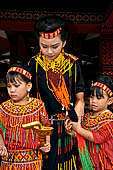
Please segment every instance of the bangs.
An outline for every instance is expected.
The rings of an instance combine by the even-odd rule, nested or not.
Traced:
[[[91,97],[95,96],[95,92],[96,93],[96,97],[99,98],[103,98],[104,97],[103,94],[103,89],[99,87],[95,86],[91,88],[90,93],[90,97]]]
[[[9,72],[6,76],[7,83],[11,82],[12,83],[16,82],[14,83],[16,83],[18,78],[18,80],[23,80],[22,76],[17,72]]]

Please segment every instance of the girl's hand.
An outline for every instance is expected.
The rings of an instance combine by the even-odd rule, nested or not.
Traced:
[[[50,142],[47,141],[42,148],[41,146],[40,148],[41,150],[46,153],[50,151],[51,147]]]
[[[77,128],[80,128],[81,126],[81,125],[80,121],[76,122],[72,122],[72,121],[68,119],[66,120],[64,125],[67,132],[70,133],[70,131],[72,131],[76,132]]]
[[[8,153],[6,147],[1,145],[0,146],[0,156],[7,156],[8,158]]]
[[[70,125],[75,132],[76,132],[78,131],[76,130],[81,128],[81,124],[79,120],[78,122],[70,122]]]

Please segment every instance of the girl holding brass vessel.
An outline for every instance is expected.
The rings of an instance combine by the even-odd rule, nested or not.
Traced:
[[[38,170],[42,169],[43,162],[42,158],[42,154],[41,150],[44,152],[49,152],[50,150],[50,136],[46,136],[46,143],[40,148],[39,136],[38,135],[32,128],[28,128],[24,129],[22,124],[28,124],[28,123],[32,125],[32,122],[40,122],[44,126],[50,126],[49,120],[45,108],[44,103],[40,100],[29,96],[29,93],[32,87],[31,78],[32,78],[30,68],[27,66],[20,63],[16,63],[18,64],[13,64],[9,70],[8,71],[6,76],[8,93],[11,99],[8,100],[4,102],[0,105],[0,155],[2,156],[1,167],[4,170],[24,170],[22,169],[27,170],[31,169],[34,170]]]

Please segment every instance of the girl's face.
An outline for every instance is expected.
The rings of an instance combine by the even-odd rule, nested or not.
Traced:
[[[61,51],[64,46],[65,46],[66,42],[67,41],[64,42],[61,40],[60,35],[57,35],[57,36],[51,39],[46,39],[42,37],[40,37],[40,41],[39,44],[40,42],[40,47],[43,55],[47,57],[48,59],[52,59],[52,60],[56,58],[57,58]]]
[[[103,111],[107,109],[107,108],[110,103],[109,98],[105,91],[103,91],[103,97],[98,97],[97,99],[96,92],[95,90],[94,92],[94,96],[90,96],[90,106],[91,110],[95,113],[98,113]]]
[[[21,78],[17,77],[16,77],[14,82],[13,83],[9,82],[8,81],[7,87],[8,93],[11,98],[11,100],[12,98],[14,102],[18,104],[26,104],[27,98],[28,83],[27,85]]]

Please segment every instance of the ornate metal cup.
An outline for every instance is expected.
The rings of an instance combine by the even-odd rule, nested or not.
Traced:
[[[52,135],[53,129],[55,128],[51,127],[43,126],[42,125],[39,121],[34,121],[36,122],[32,122],[25,124],[24,124],[21,126],[25,129],[29,129],[31,128],[39,135],[39,139],[40,145],[42,148],[46,142],[46,136],[48,136]],[[47,158],[47,154],[43,153],[44,157]]]

